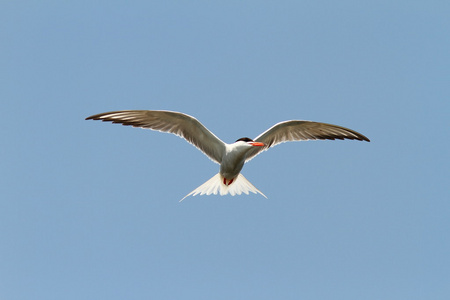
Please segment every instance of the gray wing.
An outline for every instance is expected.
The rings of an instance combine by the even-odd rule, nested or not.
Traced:
[[[291,141],[314,140],[333,140],[338,139],[342,140],[345,139],[365,141],[370,142],[368,138],[361,134],[350,129],[335,125],[317,122],[296,120],[291,120],[278,123],[259,135],[255,140],[257,142],[261,142],[265,144],[265,146],[259,147],[254,147],[248,152],[246,161],[248,161],[263,151],[267,150],[271,147],[281,143]]]
[[[126,110],[122,111],[117,111],[98,114],[86,118],[86,120],[97,120],[108,121],[115,123],[159,131],[163,132],[172,133],[185,139],[195,146],[215,162],[220,164],[225,150],[225,144],[195,118],[186,114],[177,112],[167,111],[137,110]]]

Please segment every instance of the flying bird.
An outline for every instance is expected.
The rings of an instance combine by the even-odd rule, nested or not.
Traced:
[[[210,131],[194,117],[179,112],[156,110],[124,110],[97,114],[87,117],[86,120],[99,120],[175,134],[183,138],[200,150],[213,161],[220,165],[220,172],[180,200],[181,202],[188,196],[217,194],[224,195],[229,194],[234,195],[254,193],[267,197],[252,184],[240,173],[245,163],[252,159],[260,153],[278,144],[289,141],[350,139],[371,142],[367,137],[353,130],[335,125],[317,122],[300,120],[291,120],[278,123],[261,134],[253,140],[247,137],[241,138],[231,144],[225,143]]]

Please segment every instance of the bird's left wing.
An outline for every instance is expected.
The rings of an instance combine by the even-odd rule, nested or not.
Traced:
[[[86,120],[97,120],[108,121],[121,124],[175,134],[185,139],[195,146],[215,162],[220,164],[225,150],[225,144],[194,117],[182,113],[169,111],[141,110],[125,110],[123,111],[117,111],[98,114],[86,118]]]
[[[371,142],[367,137],[357,132],[347,128],[335,125],[310,121],[292,120],[290,121],[286,121],[276,124],[258,136],[255,140],[257,142],[261,142],[265,144],[265,146],[259,147],[253,147],[247,154],[246,162],[248,161],[263,151],[267,150],[271,147],[283,142],[309,140],[330,140],[341,139],[339,140],[347,139],[365,141]]]

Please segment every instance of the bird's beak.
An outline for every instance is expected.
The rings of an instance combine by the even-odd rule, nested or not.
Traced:
[[[249,144],[251,144],[253,146],[263,146],[266,144],[259,142],[249,142]]]

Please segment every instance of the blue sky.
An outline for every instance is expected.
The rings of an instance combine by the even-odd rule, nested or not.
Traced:
[[[2,1],[0,8],[0,98],[3,107],[0,217],[0,298],[9,299],[450,299],[450,197],[449,188],[450,6],[448,1],[102,1]],[[191,114],[227,143],[244,136],[255,137],[277,122],[292,119],[320,121],[348,127],[369,136],[371,143],[348,141],[319,141],[282,144],[260,155],[245,166],[242,173],[267,196],[195,196],[178,203],[182,197],[217,173],[219,167],[190,145],[174,135],[85,120],[88,115],[122,109],[167,109]]]

